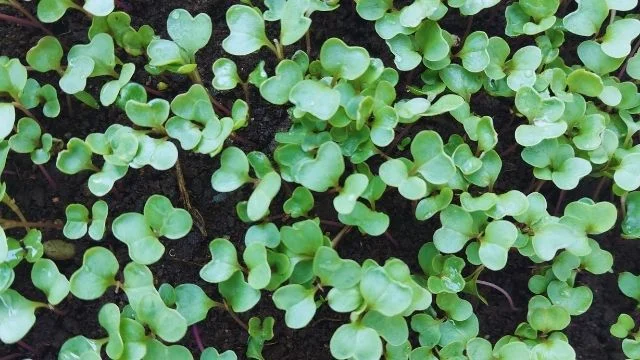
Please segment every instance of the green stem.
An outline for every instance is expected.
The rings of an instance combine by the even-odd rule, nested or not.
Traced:
[[[352,227],[353,226],[344,226],[337,235],[332,239],[331,244],[333,248],[336,248],[343,237],[351,231]]]
[[[19,207],[18,206],[14,199],[10,197],[7,193],[5,193],[3,198],[2,198],[1,202],[8,206],[11,211],[19,218],[22,223],[28,223],[27,219],[26,218]],[[28,226],[24,226],[25,230],[29,231],[30,229]]]
[[[59,230],[63,228],[63,226],[61,223],[53,222],[38,222],[20,221],[5,219],[0,218],[0,226],[5,230],[7,230],[20,227],[24,227],[28,232],[31,228],[50,229],[55,229]]]

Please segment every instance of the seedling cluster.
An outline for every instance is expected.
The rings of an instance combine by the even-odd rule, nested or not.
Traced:
[[[54,310],[71,296],[85,301],[103,299],[106,292],[125,292],[128,303],[122,306],[104,300],[97,317],[103,337],[72,336],[59,349],[60,360],[75,359],[260,359],[267,342],[276,339],[273,316],[242,318],[260,302],[272,302],[292,330],[310,326],[320,307],[347,315],[327,344],[332,358],[361,360],[490,359],[577,359],[564,328],[591,307],[595,292],[581,282],[581,274],[611,273],[615,255],[600,247],[598,239],[619,232],[626,239],[640,239],[640,146],[638,140],[640,104],[640,23],[637,0],[604,1],[517,0],[506,6],[504,35],[491,36],[470,26],[465,34],[450,33],[438,22],[448,13],[469,20],[496,10],[499,0],[417,0],[399,5],[390,0],[357,0],[353,3],[315,0],[247,0],[226,9],[226,23],[213,23],[210,16],[176,8],[167,18],[166,31],[146,25],[135,28],[130,15],[119,9],[118,1],[38,0],[33,15],[17,0],[0,0],[0,9],[12,7],[25,17],[0,16],[4,20],[41,29],[45,34],[22,59],[0,57],[0,174],[10,156],[27,156],[51,180],[43,165],[52,162],[63,175],[87,174],[86,183],[94,202],[66,204],[66,221],[31,222],[8,191],[12,186],[0,182],[0,200],[10,215],[0,219],[0,340],[7,345],[19,342],[36,323],[40,309]],[[166,258],[165,244],[179,244],[192,230],[207,233],[198,212],[189,203],[178,154],[212,157],[211,187],[218,194],[250,189],[230,213],[249,225],[243,239],[216,233],[207,238],[210,259],[191,283],[157,285],[150,267]],[[528,286],[531,294],[525,318],[512,332],[491,343],[483,335],[483,326],[472,305],[473,298],[487,303],[479,288],[489,286],[511,296],[497,285],[480,279],[487,271],[503,271],[513,257],[527,257],[534,267]],[[392,194],[413,205],[415,219],[436,224],[433,237],[410,240],[421,243],[416,270],[390,253],[387,259],[356,261],[341,256],[340,245],[358,231],[363,237],[382,237],[395,242],[388,229],[397,214],[385,213],[380,206]],[[310,35],[313,13],[334,11],[339,6],[353,7],[387,44],[395,64],[386,64],[362,47],[331,37],[313,50]],[[113,214],[104,198],[130,172],[146,167],[165,172],[175,168],[184,203],[174,203],[162,194],[149,195],[143,208],[131,207],[130,212]],[[65,99],[96,109],[114,107],[130,121],[110,124],[106,130],[62,141],[45,130],[60,113]],[[246,152],[242,131],[261,119],[252,116],[256,101],[288,109],[289,127],[276,133],[274,147]],[[226,313],[248,332],[246,352],[238,355],[201,342],[196,324],[209,321],[212,309]],[[64,44],[48,28],[71,11],[83,12],[90,22],[86,44]],[[495,185],[504,174],[502,157],[516,150],[535,178],[528,190]],[[471,99],[478,94],[511,100],[515,127],[497,123],[491,114],[475,114]],[[623,313],[611,328],[628,359],[640,359],[640,336],[633,316]],[[194,83],[170,99],[162,81],[156,90],[137,82],[143,73],[151,77],[182,76]],[[208,64],[198,63],[197,53],[210,44],[214,26],[229,30],[221,46],[228,55]],[[42,301],[29,300],[13,288],[17,266],[30,268],[31,284],[43,293]],[[76,241],[97,242],[82,254],[82,265],[72,274],[61,274],[55,261],[74,258]],[[640,302],[640,277],[625,271],[618,276],[621,292]],[[590,180],[596,178],[595,192],[570,203],[564,195]],[[462,130],[444,139],[433,123],[446,121]],[[319,218],[317,203],[326,199],[338,222]],[[199,349],[189,349],[179,343],[192,330]],[[545,198],[544,185],[559,188],[559,199]],[[129,259],[117,258],[111,249],[125,244]],[[565,38],[579,38],[577,49],[565,49]],[[46,239],[44,229],[54,230],[63,240]],[[213,79],[202,79],[202,68],[211,66]],[[215,285],[217,293],[205,293],[204,282]],[[514,133],[515,144],[498,139]],[[598,201],[606,192],[614,202]],[[249,69],[235,63],[253,61]],[[226,104],[235,93],[245,95]]]

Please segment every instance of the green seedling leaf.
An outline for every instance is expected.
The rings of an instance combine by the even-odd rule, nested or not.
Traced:
[[[187,120],[192,120],[206,126],[203,132],[207,132],[207,128],[211,122],[211,120],[217,120],[217,116],[214,111],[207,91],[201,84],[195,84],[190,87],[187,93],[181,94],[175,97],[171,104],[171,110],[177,116]]]
[[[280,243],[280,234],[279,230],[275,224],[271,223],[265,223],[261,224],[257,224],[250,227],[245,234],[245,244],[248,246],[253,243],[258,243],[263,245],[269,248],[276,248]]]
[[[169,102],[163,99],[153,99],[147,103],[139,102],[132,100],[128,101],[125,107],[126,113],[130,120],[135,124],[139,126],[155,129],[161,129],[163,125],[167,120],[169,116],[170,108]]]
[[[236,250],[232,243],[227,240],[222,238],[219,238],[212,241],[209,245],[209,250],[213,259],[200,270],[200,277],[208,282],[217,283],[228,280],[232,275],[241,270],[241,268],[238,262]]]
[[[176,309],[186,321],[188,326],[206,319],[207,314],[210,309],[218,305],[206,295],[206,294],[199,286],[192,284],[181,284],[175,288],[175,296]]]
[[[608,202],[603,202],[595,203],[587,198],[582,200],[573,202],[567,205],[564,211],[563,222],[572,225],[588,234],[593,235],[601,234],[609,230],[615,225],[617,218],[617,210],[615,206]]]
[[[241,272],[237,271],[229,279],[219,283],[219,293],[227,300],[234,312],[244,312],[249,310],[255,306],[260,299],[260,291],[253,288],[247,283],[245,281]]]
[[[265,46],[273,47],[266,34],[264,21],[260,12],[253,8],[245,5],[233,5],[227,10],[226,17],[226,21],[230,31],[230,35],[224,39],[222,45],[225,51],[233,55],[241,56],[250,54]]]
[[[397,34],[397,35],[385,41],[394,55],[394,62],[398,70],[403,71],[409,71],[417,67],[422,62],[422,55],[418,52],[417,52],[411,39],[408,35],[402,34]]]
[[[388,215],[384,213],[374,211],[361,202],[357,201],[352,212],[348,214],[339,214],[338,217],[340,221],[344,224],[358,227],[361,232],[374,236],[378,236],[387,231],[390,221]]]
[[[108,303],[103,305],[98,314],[98,319],[101,326],[107,331],[108,337],[108,342],[106,348],[107,355],[112,358],[117,358],[121,357],[125,349],[125,344],[120,331],[121,325],[120,310],[116,304]],[[127,346],[127,350],[129,350],[129,346]]]
[[[334,207],[339,214],[348,214],[352,212],[358,199],[364,192],[368,188],[369,180],[367,176],[363,174],[351,174],[345,181],[345,183],[341,190],[339,195],[333,200]]]
[[[9,140],[9,145],[14,152],[27,154],[31,153],[44,146],[42,132],[39,124],[33,119],[25,117],[19,120],[17,126],[17,131]]]
[[[602,80],[599,76],[584,69],[576,69],[567,76],[566,82],[570,92],[576,92],[585,95],[585,96],[596,97],[601,94],[604,88]]]
[[[615,21],[607,27],[605,34],[602,39],[601,48],[604,53],[609,56],[615,58],[622,58],[627,56],[631,51],[631,44],[634,39],[640,35],[640,20],[633,18],[623,18]]]
[[[363,298],[369,309],[377,311],[383,315],[391,317],[402,313],[412,304],[413,291],[411,287],[394,279],[383,267],[376,266],[363,269],[362,278],[360,282],[360,291]]]
[[[640,238],[640,192],[632,192],[627,195],[625,203],[626,209],[626,213],[622,221],[621,227],[622,227],[623,236],[627,238]]]
[[[88,186],[91,193],[97,196],[103,196],[110,192],[116,181],[124,177],[128,170],[128,166],[117,166],[107,162],[105,162],[102,169],[98,172],[90,176],[88,180]]]
[[[483,219],[479,217],[474,218],[471,214],[467,212],[462,208],[456,205],[450,205],[440,213],[440,220],[443,228],[437,229],[433,236],[433,242],[438,250],[445,253],[455,253],[461,250],[468,240],[480,233],[479,223]]]
[[[310,0],[287,0],[282,9],[280,20],[281,29],[280,38],[280,42],[285,46],[291,45],[301,39],[308,30],[311,24],[311,19],[307,16],[311,12],[310,8],[311,4]]]
[[[589,70],[601,75],[607,74],[618,69],[624,60],[621,58],[614,58],[609,56],[602,51],[600,44],[592,40],[588,40],[581,43],[578,47],[577,52],[580,59]]]
[[[523,87],[534,85],[536,78],[536,70],[540,65],[542,61],[542,52],[538,47],[532,46],[526,46],[516,51],[510,60],[505,63],[506,72],[508,75],[506,80],[510,89],[517,91]]]
[[[538,229],[532,239],[532,244],[536,255],[541,259],[545,261],[548,261],[554,258],[556,252],[561,249],[570,248],[573,246],[578,246],[588,243],[586,236],[580,233],[571,227],[562,223],[549,223],[540,229]],[[580,256],[588,254],[574,254]]]
[[[354,261],[341,259],[336,251],[330,247],[322,246],[317,251],[314,257],[313,266],[313,271],[315,275],[319,277],[322,284],[341,289],[353,288],[360,280],[361,274],[361,267]]]
[[[24,65],[22,65],[19,59],[3,60],[5,61],[0,61],[0,91],[6,92],[15,99],[19,98],[24,89],[27,84],[27,70]]]
[[[169,15],[167,22],[167,32],[176,44],[186,51],[192,58],[197,51],[205,47],[211,38],[212,30],[212,22],[210,17],[206,13],[201,13],[194,17],[186,9],[174,9]]]
[[[63,229],[63,233],[66,238],[74,240],[79,239],[85,235],[87,231],[88,227],[89,217],[89,211],[84,205],[80,204],[72,204],[67,207],[65,211],[67,220]]]
[[[622,272],[618,278],[618,286],[624,295],[633,299],[637,301],[640,299],[640,276],[637,276],[629,272]]]
[[[563,307],[559,305],[552,305],[548,298],[543,297],[545,296],[536,295],[529,301],[527,317],[527,320],[533,329],[547,333],[553,331],[561,330],[568,326],[570,320],[570,316],[567,310]]]
[[[56,305],[66,298],[70,289],[70,283],[64,275],[60,273],[54,262],[48,259],[38,259],[33,265],[31,273],[31,280],[34,285],[45,293],[47,297],[47,301],[52,305]]]
[[[271,269],[268,262],[267,251],[264,245],[259,243],[248,244],[243,253],[243,259],[249,270],[247,281],[252,288],[259,290],[268,286],[271,279]]]
[[[222,152],[220,160],[221,164],[221,167],[213,173],[211,181],[213,189],[219,192],[229,192],[237,189],[246,183],[251,180],[249,173],[249,163],[246,155],[241,149],[234,147],[229,147]]]
[[[490,222],[485,229],[484,236],[480,238],[479,257],[483,264],[489,269],[495,271],[502,269],[506,265],[509,250],[516,240],[518,236],[518,230],[512,223],[502,220]]]
[[[85,89],[87,80],[93,72],[96,66],[95,62],[92,58],[85,56],[78,56],[68,60],[67,68],[59,83],[60,88],[67,94],[76,94],[80,93]]]
[[[88,232],[89,236],[94,240],[100,240],[103,238],[106,226],[106,222],[108,214],[108,205],[105,201],[99,200],[94,203],[91,211],[92,215],[91,224],[89,227]]]
[[[160,69],[157,71],[160,72],[162,68],[166,67],[178,73],[183,73],[187,74],[191,72],[196,68],[195,64],[190,63],[190,60],[184,52],[175,42],[164,39],[153,39],[149,44],[146,50],[149,58],[149,66]]]
[[[247,209],[247,215],[250,220],[257,221],[266,216],[269,210],[269,206],[274,197],[278,194],[281,184],[281,177],[274,171],[273,171],[266,174],[260,181],[248,200]]]
[[[463,67],[457,64],[450,64],[439,72],[440,79],[443,81],[447,88],[464,98],[468,102],[471,96],[471,95],[479,91],[482,86],[482,81],[479,74],[470,72]]]
[[[340,146],[334,142],[329,141],[322,144],[317,150],[315,158],[304,159],[296,166],[297,170],[295,174],[295,181],[312,191],[321,192],[325,192],[331,187],[337,186],[340,177],[343,173],[345,168],[343,155]]]
[[[71,360],[75,359],[90,360],[96,360],[101,359],[100,354],[103,343],[102,341],[90,339],[80,335],[71,338],[64,342],[57,357],[61,360]]]
[[[5,120],[0,124],[0,140],[4,140],[8,136],[10,135],[13,129],[15,122],[15,109],[13,105],[9,103],[0,103],[0,117]]]
[[[237,355],[231,350],[224,351],[223,353],[220,353],[214,348],[209,347],[204,350],[200,356],[200,360],[238,360]]]
[[[232,60],[225,58],[219,58],[212,64],[212,69],[214,76],[212,83],[213,87],[218,90],[230,90],[235,88],[237,84],[242,82],[242,81],[237,73],[237,68],[236,64]]]
[[[322,82],[311,80],[302,80],[294,85],[289,94],[289,101],[296,106],[295,111],[301,114],[308,113],[322,120],[328,120],[337,112],[340,105],[340,92],[328,86]],[[265,82],[261,88],[267,83]],[[319,99],[323,101],[320,103]]]
[[[99,298],[105,292],[107,288],[116,284],[115,277],[119,269],[119,265],[115,256],[107,249],[100,247],[94,247],[87,250],[83,257],[83,264],[70,278],[70,291],[74,296],[83,300],[91,300]]]
[[[457,56],[461,58],[463,67],[469,71],[475,73],[480,72],[486,69],[490,62],[490,55],[488,49],[489,43],[489,39],[486,33],[481,31],[475,31],[467,36],[463,46]]]
[[[293,218],[297,218],[305,215],[313,208],[314,204],[314,199],[312,194],[307,188],[302,186],[299,186],[294,189],[290,198],[286,200],[283,206],[283,211],[287,214]]]
[[[463,321],[469,318],[473,313],[473,308],[471,304],[467,301],[458,297],[458,295],[453,293],[442,293],[437,295],[436,302],[439,308],[446,312],[447,316],[455,321]]]
[[[454,175],[456,170],[453,161],[444,151],[444,146],[441,138],[435,131],[422,131],[415,136],[411,146],[411,152],[415,162],[414,166],[424,179],[433,184],[445,184]]]
[[[63,49],[59,41],[54,36],[45,36],[39,40],[37,44],[27,52],[26,57],[27,63],[35,70],[39,72],[46,72],[54,70],[59,70],[61,67],[61,60],[63,56]]]
[[[107,106],[112,104],[116,101],[121,89],[126,85],[127,85],[133,76],[135,71],[135,65],[132,63],[128,63],[123,65],[118,79],[110,81],[103,86],[100,93],[100,101],[103,106]]]
[[[355,47],[346,45],[343,41],[337,38],[330,38],[324,42],[321,49],[320,56],[321,65],[326,71],[334,77],[349,80],[354,80],[363,75],[368,68],[370,63],[370,58],[367,50],[361,47]]]
[[[593,293],[587,286],[573,287],[569,286],[567,283],[559,281],[553,281],[548,285],[547,292],[548,296],[554,305],[559,305],[566,309],[571,316],[576,316],[585,313],[589,308],[593,300]]]
[[[332,356],[338,359],[373,360],[381,358],[383,351],[382,341],[376,331],[363,325],[356,323],[341,325],[333,335],[330,342],[330,349]]]
[[[590,0],[585,0],[578,3],[578,8],[574,11],[566,15],[563,20],[563,25],[568,31],[581,36],[589,36],[593,35],[599,31],[600,27],[609,14],[609,10],[606,1]]]
[[[625,191],[632,191],[640,187],[640,178],[637,173],[640,169],[640,153],[629,153],[623,157],[620,163],[614,173],[614,178],[615,184]]]
[[[84,170],[93,170],[95,167],[92,162],[92,151],[86,143],[80,139],[76,138],[71,138],[67,145],[67,149],[59,153],[56,163],[56,167],[65,174],[72,175]]]
[[[93,15],[103,17],[109,15],[115,8],[115,0],[85,0],[83,6],[84,10]]]
[[[309,289],[297,284],[292,284],[281,287],[273,293],[273,300],[275,305],[278,309],[285,310],[285,322],[289,328],[297,329],[305,327],[312,319],[316,312],[316,305],[314,300],[316,289],[313,288]]]
[[[266,100],[274,104],[281,105],[288,103],[291,90],[296,84],[303,80],[303,74],[298,64],[292,60],[285,59],[279,63],[275,70],[275,76],[263,80],[259,86],[261,96]]]
[[[622,339],[626,338],[629,334],[635,327],[635,323],[633,319],[630,315],[626,314],[620,314],[615,324],[612,325],[610,329],[610,333],[614,336],[618,338]]]
[[[76,5],[70,0],[43,0],[38,3],[37,10],[37,16],[39,20],[45,23],[52,23],[57,21],[68,11],[66,10]]]
[[[12,344],[21,340],[29,331],[36,322],[35,311],[38,307],[38,304],[25,298],[15,290],[8,289],[0,294],[0,340],[6,344]]]
[[[286,248],[292,252],[299,255],[304,255],[310,258],[314,256],[317,250],[324,243],[322,231],[317,223],[311,220],[304,220],[293,224],[292,226],[283,226],[280,230],[282,241]]]

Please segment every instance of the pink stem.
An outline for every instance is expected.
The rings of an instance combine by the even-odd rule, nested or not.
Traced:
[[[39,25],[27,20],[12,16],[0,13],[0,20],[10,22],[21,25],[40,29],[41,28]]]
[[[204,352],[205,348],[201,339],[199,329],[196,325],[193,325],[191,326],[192,334],[198,347],[201,352]]]
[[[43,165],[38,165],[38,167],[47,181],[49,185],[53,190],[57,190],[57,184],[53,178],[51,177],[49,173]]]
[[[36,350],[34,348],[23,341],[18,341],[17,344],[19,346],[31,353],[34,354],[36,354]]]
[[[490,287],[500,292],[507,300],[512,310],[518,310],[517,306],[516,308],[513,301],[511,297],[508,292],[501,287],[493,283],[485,281],[480,280],[476,280],[476,284],[478,284]]]

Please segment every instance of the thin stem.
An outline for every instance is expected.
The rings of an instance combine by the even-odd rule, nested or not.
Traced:
[[[10,197],[7,193],[5,193],[3,198],[2,198],[1,202],[8,206],[11,211],[19,218],[22,223],[29,223],[19,207],[14,199]],[[30,230],[29,226],[25,226],[25,230],[29,231]]]
[[[396,147],[397,145],[411,129],[415,123],[413,123],[408,125],[396,136],[394,140],[389,146],[390,151],[393,151]]]
[[[474,18],[474,16],[470,16],[467,22],[465,32],[461,40],[460,45],[461,47],[464,43],[471,30]]]
[[[331,226],[339,227],[343,227],[344,225],[344,224],[337,222],[328,220],[324,220],[320,219],[320,223],[323,224]]]
[[[508,156],[509,155],[515,151],[518,148],[519,144],[517,143],[515,143],[512,145],[503,152],[501,156],[504,157]]]
[[[55,35],[48,29],[36,18],[16,0],[9,0],[9,5],[16,9],[17,10],[30,20],[34,25],[36,27],[40,29],[47,34],[55,37]]]
[[[384,234],[387,239],[394,244],[395,247],[399,247],[399,245],[398,243],[393,237],[388,230]]]
[[[306,51],[309,56],[311,56],[311,29],[309,29],[305,35],[305,37]]]
[[[195,68],[189,75],[189,76],[194,83],[203,86],[207,91],[207,93],[210,99],[214,106],[226,116],[230,115],[230,110],[222,104],[215,99],[208,90],[206,86],[204,84],[200,74],[198,68]]]
[[[249,83],[243,82],[241,84],[245,98],[245,100],[250,110],[250,103],[251,105],[250,96],[250,90],[248,84]]]
[[[1,13],[0,14],[0,20],[13,23],[20,25],[25,26],[36,28],[41,28],[36,24],[35,24],[30,21],[16,17]]]
[[[144,85],[144,87],[147,92],[152,94],[156,96],[157,97],[164,98],[164,94],[159,91],[148,86]]]
[[[259,146],[255,143],[238,135],[234,133],[230,134],[230,137],[233,141],[242,143],[248,146],[254,147],[258,147]]]
[[[566,190],[561,190],[556,205],[554,209],[554,214],[558,215],[560,213],[560,209],[566,195]]]
[[[628,60],[636,54],[637,54],[640,47],[640,39],[638,39],[635,44],[633,48],[625,60],[625,61],[617,75],[617,79],[622,79],[625,73],[627,68]]]
[[[331,243],[333,248],[336,248],[339,243],[345,235],[349,233],[352,229],[352,226],[346,226],[341,229],[341,231],[332,239]]]
[[[275,46],[276,50],[276,55],[280,61],[284,59],[284,50],[282,44],[276,39],[274,39]]]
[[[507,300],[512,310],[518,310],[518,309],[515,305],[509,293],[501,287],[493,283],[481,280],[476,280],[476,284],[478,284],[486,286],[494,289],[500,292]]]
[[[179,158],[178,158],[175,165],[176,171],[176,176],[178,187],[181,197],[183,203],[187,211],[193,216],[195,220],[195,224],[198,228],[201,234],[205,237],[207,236],[204,219],[200,212],[196,208],[192,206],[189,194],[187,189],[186,182],[184,177],[182,167]]]
[[[5,230],[21,227],[28,231],[32,228],[49,229],[55,229],[59,230],[63,228],[63,226],[61,223],[53,222],[40,222],[18,221],[0,218],[0,226]]]
[[[57,190],[57,184],[43,165],[38,165],[38,167],[41,172],[47,181],[49,185],[53,190]]]
[[[607,182],[610,179],[605,176],[603,176],[599,182],[594,193],[593,198],[594,201],[597,201],[602,190],[604,186]]]
[[[18,341],[16,344],[26,350],[33,354],[36,354],[36,350],[31,346],[23,341]]]
[[[545,180],[539,180],[538,183],[534,189],[533,192],[539,192],[543,186],[546,182]]]
[[[12,101],[12,105],[19,110],[29,117],[36,121],[41,128],[43,128],[38,120],[38,118],[29,110],[25,108],[22,104],[17,101],[14,101],[13,103]]]
[[[224,305],[224,307],[226,311],[230,314],[234,321],[240,325],[245,331],[248,331],[248,327],[246,323],[238,317],[238,316],[228,305],[225,300]]]
[[[200,335],[199,328],[195,324],[191,326],[192,334],[196,343],[197,346],[201,353],[204,352],[205,348],[201,338]]]

